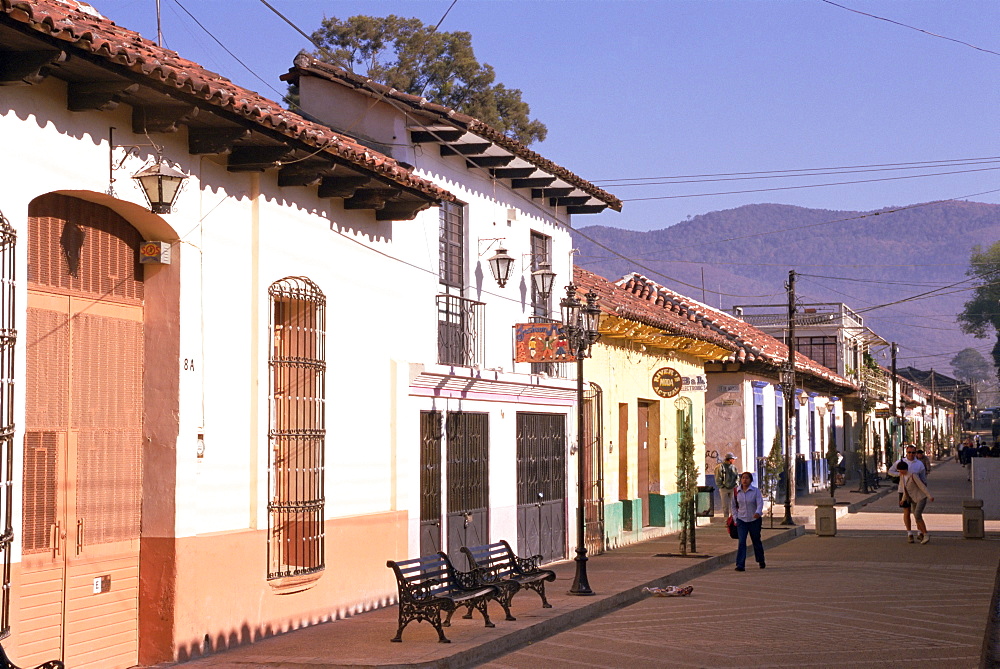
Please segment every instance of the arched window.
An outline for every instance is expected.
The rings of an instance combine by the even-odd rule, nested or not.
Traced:
[[[325,432],[325,296],[313,282],[302,277],[288,277],[273,284],[269,289],[271,343],[269,361],[270,441],[268,579],[313,573],[324,569],[324,466]]]

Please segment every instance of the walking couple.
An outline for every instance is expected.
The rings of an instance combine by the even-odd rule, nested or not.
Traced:
[[[918,542],[926,545],[929,541],[929,534],[923,516],[923,512],[928,501],[935,501],[926,485],[927,472],[924,465],[916,456],[916,448],[912,445],[906,445],[906,457],[899,461],[890,469],[890,473],[896,473],[899,477],[899,506],[903,508],[903,518],[907,533],[907,541],[911,543]],[[917,532],[912,531],[912,521],[916,521]]]

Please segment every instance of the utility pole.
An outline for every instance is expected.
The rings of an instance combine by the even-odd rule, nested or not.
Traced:
[[[160,0],[156,0],[155,5],[156,18],[157,28],[157,39],[156,43],[158,47],[163,47],[163,39],[162,32],[161,19]]]
[[[931,420],[931,448],[935,458],[938,458],[938,438],[937,421],[936,398],[936,377],[933,367],[930,371],[931,377],[931,407],[932,411]]]
[[[891,357],[892,393],[893,418],[897,440],[894,439],[893,463],[898,459],[898,454],[894,448],[901,446],[902,442],[902,436],[899,413],[898,391],[897,378],[897,361],[898,345],[894,342],[890,345]]]
[[[794,404],[795,400],[795,271],[790,269],[788,281],[786,285],[788,296],[788,355],[787,368],[782,380],[783,390],[785,394],[786,432],[785,459],[785,496],[783,525],[794,525],[791,512],[792,496],[792,478],[793,470],[791,464],[794,429],[793,421],[795,416]]]

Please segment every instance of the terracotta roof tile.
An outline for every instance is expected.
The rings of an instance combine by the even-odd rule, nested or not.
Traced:
[[[295,80],[302,71],[329,80],[338,82],[398,101],[414,109],[437,116],[447,123],[484,138],[520,158],[576,187],[619,212],[623,203],[618,198],[531,150],[521,143],[489,125],[473,117],[442,105],[429,102],[424,98],[402,92],[340,67],[320,61],[301,53],[295,60],[295,67],[282,79]]]
[[[670,333],[708,342],[735,353],[737,347],[730,341],[704,325],[650,302],[648,293],[645,297],[628,290],[580,267],[574,267],[574,282],[577,287],[577,293],[581,296],[591,290],[598,296],[598,304],[604,313],[621,317],[658,328]]]
[[[615,283],[625,291],[634,295],[645,295],[654,294],[682,314],[719,334],[738,348],[733,360],[744,362],[761,361],[778,367],[787,361],[787,346],[779,340],[736,317],[668,289],[635,272]],[[795,358],[796,371],[848,389],[856,389],[856,384],[848,379],[825,367],[796,351]]]
[[[407,187],[418,190],[435,199],[453,201],[454,195],[415,175],[392,159],[282,107],[278,103],[237,85],[220,75],[210,71],[170,50],[165,49],[104,17],[89,4],[75,0],[0,0],[0,20],[14,21],[64,42],[66,46],[84,51],[176,90],[177,94],[192,96],[211,105],[236,114],[251,122],[324,151]]]

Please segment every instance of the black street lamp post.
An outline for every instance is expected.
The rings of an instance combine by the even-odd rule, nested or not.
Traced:
[[[584,441],[585,429],[583,373],[583,359],[590,356],[591,345],[599,339],[598,329],[600,310],[597,304],[597,296],[593,291],[586,293],[586,303],[581,302],[576,293],[576,285],[570,284],[567,288],[567,295],[560,302],[564,332],[577,363],[577,462],[578,466],[577,481],[578,488],[577,511],[577,542],[574,580],[568,595],[595,595],[588,582],[586,566],[588,560],[585,542],[585,478],[586,474]]]
[[[780,380],[784,396],[785,412],[785,429],[784,480],[785,488],[784,513],[781,525],[795,525],[792,515],[792,459],[794,451],[793,442],[795,435],[795,427],[796,412],[794,407],[795,397],[795,371],[793,365],[787,365],[785,369],[780,372]]]

